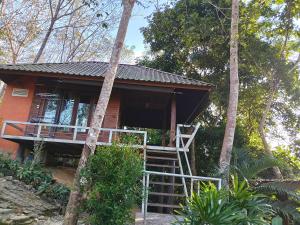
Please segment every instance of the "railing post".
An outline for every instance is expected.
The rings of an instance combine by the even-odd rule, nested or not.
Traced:
[[[176,131],[176,148],[180,148],[180,138],[179,140],[180,134],[180,126],[181,125],[177,124]]]
[[[147,132],[145,131],[144,135],[144,139],[143,141],[144,143],[143,142],[144,148],[146,148],[147,142]]]
[[[144,196],[144,202],[143,202],[144,204],[143,211],[144,209],[143,214],[143,224],[146,225],[147,223],[146,218],[147,220],[147,212],[148,200],[148,196],[149,182],[150,178],[149,180],[150,175],[148,172],[146,175],[146,183],[144,191],[145,195]]]
[[[74,129],[73,140],[74,142],[76,140],[77,136],[77,125]]]
[[[4,135],[7,123],[8,122],[4,121],[3,124],[1,132],[1,136],[3,136]]]
[[[194,191],[194,180],[195,179],[191,178],[191,184],[190,197],[191,197]]]
[[[37,138],[40,138],[41,132],[42,127],[41,124],[38,125]]]
[[[222,179],[218,180],[218,190],[221,190],[222,186]]]
[[[112,141],[112,137],[113,135],[112,130],[109,130],[109,140],[108,141],[111,145]]]

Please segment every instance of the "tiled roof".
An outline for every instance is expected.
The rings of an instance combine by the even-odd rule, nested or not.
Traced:
[[[27,64],[0,64],[0,71],[3,70],[21,71],[34,72],[55,73],[69,75],[100,77],[104,77],[103,76],[108,66],[108,63],[104,62],[71,62],[67,63],[49,63]],[[186,76],[165,72],[158,70],[138,65],[120,64],[118,69],[116,78],[122,80],[129,80],[140,81],[153,82],[174,84],[191,85],[212,87],[213,85],[208,83],[193,79],[187,78]]]

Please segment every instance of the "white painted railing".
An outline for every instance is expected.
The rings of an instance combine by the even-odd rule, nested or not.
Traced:
[[[65,143],[84,144],[85,138],[83,140],[79,140],[78,137],[80,135],[85,135],[88,133],[81,130],[88,131],[90,127],[77,126],[65,125],[54,124],[40,123],[22,122],[18,121],[5,120],[2,125],[1,136],[2,138],[27,140],[38,141],[52,142]],[[134,136],[140,139],[140,143],[130,143],[132,147],[145,148],[147,143],[147,132],[145,131],[131,130],[123,129],[101,128],[99,132],[108,134],[108,141],[101,141],[97,142],[97,145],[111,145],[113,142],[113,135],[121,133],[131,135],[136,135]],[[11,127],[20,132],[7,132],[7,127]],[[67,135],[61,137],[57,134],[63,134],[67,129]],[[34,132],[28,132],[26,131],[31,128]],[[48,132],[48,136],[44,134],[43,131]],[[127,142],[122,144],[128,144]],[[61,131],[58,129],[62,129]]]
[[[147,223],[148,198],[149,194],[150,176],[154,176],[156,175],[174,177],[184,178],[186,180],[190,180],[190,189],[189,193],[187,197],[190,197],[194,192],[199,193],[200,191],[200,182],[210,182],[215,183],[219,191],[221,189],[222,181],[222,179],[220,178],[207,177],[199,176],[184,175],[180,174],[168,173],[152,171],[144,171],[145,183],[143,193],[143,200],[142,205],[143,219],[144,225],[148,224]],[[196,189],[195,191],[195,183],[197,184]]]

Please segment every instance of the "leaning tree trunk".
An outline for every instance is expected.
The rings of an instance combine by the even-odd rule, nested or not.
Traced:
[[[267,155],[273,157],[273,155],[269,145],[266,138],[265,129],[265,123],[268,115],[270,111],[274,96],[276,94],[279,83],[279,80],[278,80],[276,81],[275,81],[271,89],[271,91],[264,110],[260,121],[259,124],[259,133],[263,143],[264,149]],[[280,179],[284,178],[283,177],[279,168],[278,167],[274,167],[272,168],[275,178]]]
[[[96,145],[106,110],[110,97],[113,85],[119,62],[120,58],[121,51],[123,47],[129,21],[135,1],[136,0],[123,0],[123,7],[124,7],[117,35],[108,67],[107,72],[103,75],[105,76],[100,95],[96,107],[92,120],[91,126],[88,133],[82,152],[78,167],[75,175],[73,187],[72,191],[71,191],[64,219],[64,225],[73,225],[77,224],[81,199],[82,195],[80,189],[80,172],[86,165],[88,159],[91,154],[93,154],[96,148]]]
[[[227,114],[227,120],[223,142],[221,153],[219,161],[220,171],[225,177],[225,181],[224,185],[227,186],[228,182],[229,172],[229,167],[231,159],[232,151],[236,124],[236,120],[238,101],[239,89],[238,66],[238,31],[239,9],[239,0],[232,0],[232,6],[231,25],[230,48],[230,85],[229,102]]]

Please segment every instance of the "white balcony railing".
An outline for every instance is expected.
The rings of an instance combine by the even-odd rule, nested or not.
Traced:
[[[18,121],[5,120],[2,125],[1,136],[3,138],[17,140],[30,140],[34,141],[55,142],[62,143],[81,144],[85,144],[85,138],[90,127],[64,125],[41,123],[22,122]],[[130,139],[130,143],[132,147],[142,148],[146,148],[147,138],[147,131],[130,130],[124,129],[100,128],[100,137],[98,140],[97,145],[111,145],[113,141],[117,141],[121,144],[129,144],[126,140]]]

